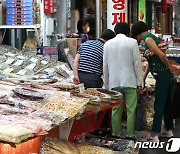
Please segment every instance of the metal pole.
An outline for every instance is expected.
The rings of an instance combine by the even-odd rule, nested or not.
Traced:
[[[102,17],[101,19],[102,15],[102,0],[96,0],[96,38],[99,38],[102,32]]]

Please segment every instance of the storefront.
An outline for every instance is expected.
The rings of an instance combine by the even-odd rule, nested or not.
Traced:
[[[164,34],[168,34],[172,35],[173,33],[173,1],[162,1],[148,0],[146,6],[148,6],[147,9],[147,23],[151,29],[155,29],[155,32],[158,33]]]

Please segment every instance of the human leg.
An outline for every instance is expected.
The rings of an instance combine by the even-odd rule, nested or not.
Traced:
[[[112,109],[112,116],[111,120],[112,126],[112,133],[116,135],[118,135],[122,133],[122,116],[124,105],[125,104],[121,104],[116,106]],[[112,90],[118,91],[122,93],[123,94],[122,90],[120,89],[122,88],[113,88]]]
[[[170,75],[168,71],[163,71],[165,72],[161,72],[156,75],[154,75],[154,76],[156,80],[155,94],[154,111],[153,124],[152,131],[156,133],[160,133],[161,129],[162,119],[164,114],[165,108],[165,106],[169,90],[170,86]]]
[[[135,131],[135,124],[136,114],[137,98],[137,90],[134,88],[125,88],[125,98],[126,102],[127,118],[127,134],[130,135],[134,135]]]

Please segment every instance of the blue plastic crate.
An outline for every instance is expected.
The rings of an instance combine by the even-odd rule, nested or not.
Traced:
[[[19,2],[24,3],[32,3],[34,1],[32,0],[6,0],[7,3],[15,3]]]
[[[6,18],[6,21],[9,22],[32,22],[33,21],[32,17],[31,19],[27,19],[17,18],[16,19]]]
[[[21,15],[33,15],[33,11],[23,10],[25,11],[18,10],[16,11],[10,11],[6,12],[6,16],[11,15],[18,15],[16,14]]]
[[[9,12],[16,11],[33,11],[33,7],[13,7],[15,8],[11,7],[10,8],[6,8],[6,11],[8,12],[11,11]]]
[[[22,7],[32,7],[33,6],[32,3],[16,3],[14,4],[10,3],[6,3],[6,8],[10,8],[13,7],[11,8]]]
[[[9,15],[8,16],[7,14],[6,19],[15,19],[19,18],[26,19],[32,19],[34,17],[32,15],[26,14],[25,15],[17,14],[11,15],[13,14]]]
[[[34,23],[32,21],[26,22],[15,22],[11,21],[10,23],[10,21],[6,21],[6,25],[32,25]]]

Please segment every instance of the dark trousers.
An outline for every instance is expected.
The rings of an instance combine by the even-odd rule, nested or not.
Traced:
[[[98,75],[90,73],[83,72],[79,71],[78,74],[79,74],[79,78],[81,83],[84,83],[85,88],[102,88],[103,83],[102,78]]]
[[[170,89],[172,76],[168,70],[161,72],[152,72],[153,75],[156,81],[155,94],[154,110],[155,114],[154,115],[152,131],[159,133],[161,130],[162,120],[164,116],[165,129],[169,129],[168,130],[173,128],[173,120],[170,112],[168,112],[171,107],[171,100],[170,102],[171,93]]]

